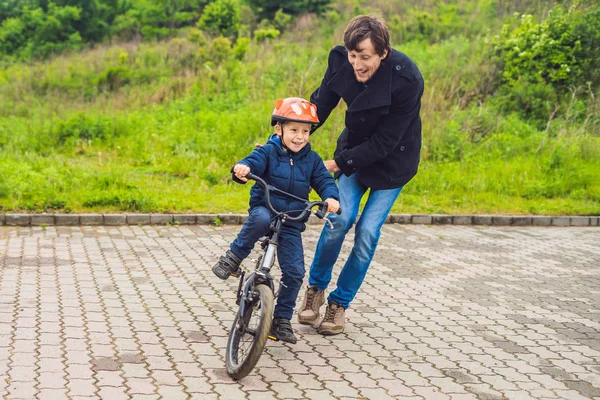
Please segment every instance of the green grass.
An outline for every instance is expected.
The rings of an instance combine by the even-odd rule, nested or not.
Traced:
[[[0,209],[6,212],[157,212],[242,213],[247,210],[249,186],[232,183],[229,172],[232,165],[252,150],[255,143],[264,142],[271,131],[269,119],[276,98],[299,95],[307,97],[319,83],[326,64],[328,49],[338,41],[343,21],[332,27],[308,26],[273,43],[253,44],[243,61],[232,59],[221,65],[212,65],[199,56],[207,49],[181,38],[152,44],[117,45],[59,57],[44,63],[16,65],[0,71]],[[493,98],[479,103],[472,94],[484,86],[491,73],[483,37],[465,35],[430,44],[419,41],[404,43],[399,47],[418,63],[427,82],[422,111],[424,129],[422,159],[419,173],[406,187],[393,208],[393,213],[456,213],[600,215],[600,133],[587,128],[585,117],[598,118],[597,100],[584,117],[557,119],[549,127],[501,113]],[[314,148],[326,159],[332,156],[336,137],[343,128],[344,108],[342,104],[311,140]],[[314,46],[317,35],[324,44]]]

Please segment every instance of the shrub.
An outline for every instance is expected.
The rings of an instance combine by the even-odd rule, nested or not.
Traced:
[[[233,51],[234,55],[237,60],[243,60],[249,48],[250,43],[250,39],[246,38],[239,38],[236,43],[233,49]]]
[[[262,18],[273,19],[279,11],[294,15],[298,15],[304,13],[312,13],[321,14],[328,10],[331,0],[250,0],[250,4]]]
[[[288,28],[290,24],[292,19],[291,15],[287,14],[281,9],[279,9],[275,14],[273,19],[273,23],[274,27],[280,31],[284,31]]]
[[[276,38],[280,35],[280,31],[274,28],[270,28],[272,29],[257,29],[254,33],[255,40],[259,43],[263,42],[268,39],[271,40]]]
[[[53,53],[63,51],[67,49],[79,49],[82,41],[80,34],[76,28],[78,22],[81,18],[81,9],[68,6],[64,7],[56,6],[53,2],[49,2],[46,13],[42,8],[31,9],[24,8],[18,18],[9,18],[3,21],[0,27],[0,53],[7,55],[12,55],[16,58],[27,59],[45,57]]]
[[[206,6],[198,23],[198,28],[199,28],[215,35],[219,35],[230,38],[235,39],[238,33],[240,22],[240,7],[237,0],[216,0],[216,1]]]
[[[566,12],[557,5],[550,13],[547,19],[538,24],[530,14],[521,16],[518,27],[511,30],[509,23],[504,25],[500,34],[493,37],[492,42],[498,67],[501,72],[497,82],[500,86],[500,99],[505,109],[522,113],[539,121],[546,120],[561,110],[566,102],[566,98],[574,88],[586,86],[586,80],[598,76],[596,63],[600,53],[596,47],[600,34],[594,32],[600,25],[594,18],[590,18],[573,9]],[[593,38],[581,36],[585,31]],[[599,14],[597,10],[591,14]]]
[[[102,73],[98,76],[96,83],[100,90],[107,90],[113,92],[117,90],[123,86],[129,84],[132,78],[132,71],[128,66],[124,65],[119,65],[117,66],[110,66]]]
[[[216,37],[212,42],[210,46],[208,55],[211,61],[216,64],[219,64],[225,61],[230,57],[232,49],[231,48],[231,42],[228,38],[222,37]]]
[[[85,140],[106,139],[113,136],[114,132],[114,125],[111,119],[105,118],[94,118],[87,116],[82,112],[73,115],[68,119],[64,121],[60,121],[53,130],[55,136],[58,144],[64,144],[68,141],[77,140]]]

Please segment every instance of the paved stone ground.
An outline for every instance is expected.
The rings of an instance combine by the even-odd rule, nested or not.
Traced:
[[[349,313],[346,333],[333,337],[321,337],[309,327],[294,325],[301,340],[293,346],[270,342],[254,373],[238,383],[230,380],[224,370],[225,343],[235,313],[234,280],[223,282],[212,275],[210,267],[236,234],[240,226],[120,227],[64,227],[0,228],[0,398],[5,399],[361,399],[600,399],[600,228],[482,227],[406,225],[385,225],[376,259]],[[312,225],[304,236],[308,265],[320,228]],[[350,248],[344,246],[342,262]]]

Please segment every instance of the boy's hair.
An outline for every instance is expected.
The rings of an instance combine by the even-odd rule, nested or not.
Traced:
[[[357,46],[365,39],[370,38],[376,52],[379,56],[383,56],[387,49],[388,57],[391,51],[390,40],[390,35],[385,23],[381,18],[371,15],[360,15],[353,18],[348,25],[345,30],[343,38],[344,44],[347,50],[352,51],[358,51]]]

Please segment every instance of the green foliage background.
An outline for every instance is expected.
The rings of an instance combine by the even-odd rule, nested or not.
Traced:
[[[232,183],[228,170],[270,134],[269,118],[276,98],[310,95],[322,78],[330,47],[340,43],[345,24],[355,14],[373,12],[386,15],[394,46],[416,60],[427,82],[422,111],[424,141],[419,175],[405,187],[392,212],[459,213],[600,214],[599,7],[593,3],[549,3],[533,1],[457,0],[435,3],[374,1],[311,2],[318,14],[298,12],[299,1],[277,11],[267,2],[145,0],[132,2],[48,2],[37,8],[13,0],[13,6],[0,9],[0,208],[5,212],[244,212],[247,207],[249,186]],[[343,103],[311,139],[313,146],[325,159],[332,156],[336,138],[343,127]]]

